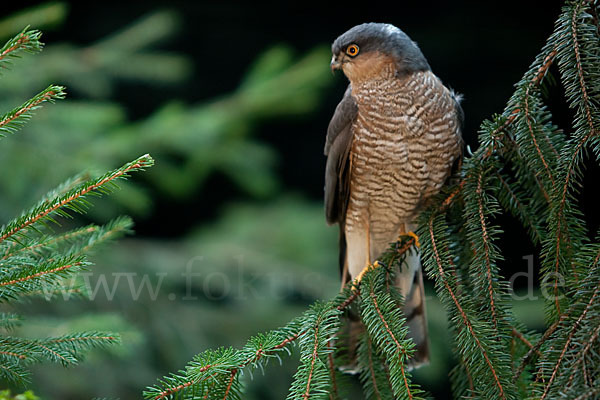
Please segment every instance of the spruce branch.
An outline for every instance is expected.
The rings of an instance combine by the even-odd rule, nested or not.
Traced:
[[[335,376],[330,369],[330,356],[333,356],[335,337],[342,311],[346,309],[361,296],[361,283],[354,287],[351,281],[337,297],[328,303],[317,303],[302,316],[292,321],[284,328],[251,338],[242,350],[222,349],[200,353],[179,373],[163,377],[157,384],[146,389],[143,394],[144,398],[158,400],[176,396],[183,399],[193,398],[200,394],[206,398],[217,398],[222,399],[225,394],[232,396],[232,390],[238,390],[237,377],[247,368],[253,369],[262,368],[269,359],[275,357],[282,351],[287,351],[288,346],[298,341],[303,352],[301,369],[297,373],[288,398],[307,399],[318,397],[330,392]],[[402,256],[414,245],[414,237],[407,236],[397,243],[381,258],[387,264],[402,262]],[[232,376],[236,377],[228,393],[227,388]]]
[[[573,47],[577,70],[577,75],[579,83],[579,87],[582,95],[583,105],[586,121],[589,126],[589,130],[591,134],[598,134],[595,126],[592,108],[595,106],[591,103],[585,76],[582,59],[582,51],[580,42],[578,36],[578,21],[584,2],[577,2],[573,10],[571,20],[571,31]],[[595,7],[592,3],[592,9]]]
[[[0,376],[4,381],[11,382],[16,384],[23,385],[30,381],[30,375],[29,371],[22,366],[17,362],[7,359],[3,357],[0,357]]]
[[[544,386],[544,390],[540,398],[542,400],[546,398],[553,383],[555,379],[567,352],[573,340],[574,335],[594,303],[598,294],[600,291],[600,284],[599,284],[593,294],[589,301],[584,310],[572,326],[566,341],[556,362],[553,368],[552,373],[548,381]]]
[[[11,58],[19,57],[21,52],[32,53],[38,53],[43,47],[43,43],[40,42],[41,32],[34,30],[29,30],[29,27],[26,28],[6,43],[0,50],[0,70],[8,67]]]
[[[261,335],[250,339],[243,352],[236,352],[232,349],[222,350],[223,355],[206,352],[199,355],[189,364],[187,368],[178,375],[174,374],[161,380],[159,385],[150,388],[144,392],[145,398],[159,400],[175,395],[185,398],[191,393],[201,392],[207,395],[216,390],[214,386],[206,386],[205,381],[217,374],[230,375],[234,369],[240,370],[246,367],[259,368],[265,357],[272,357],[278,352],[285,350],[287,346],[297,340],[304,332],[300,331],[297,321],[293,321],[280,331],[272,332],[266,335]],[[239,363],[233,366],[235,359]]]
[[[76,240],[82,236],[88,235],[98,231],[100,227],[93,225],[91,225],[86,227],[77,229],[64,234],[55,236],[37,237],[27,241],[13,242],[10,246],[6,246],[6,251],[0,260],[5,260],[23,254],[34,256],[43,256],[43,250],[60,245],[61,243]]]
[[[63,251],[73,255],[81,255],[89,252],[92,248],[121,236],[130,232],[134,222],[128,217],[119,217],[102,226],[94,225],[90,225],[60,234],[56,235],[32,235],[18,242],[14,242],[7,246],[5,253],[0,259],[0,261],[4,261],[4,266],[8,269],[13,268],[24,262],[33,262],[41,258],[52,258],[52,254]]]
[[[128,177],[131,172],[142,170],[153,165],[153,159],[148,155],[144,155],[135,160],[124,165],[123,166],[96,179],[92,179],[62,195],[49,200],[43,201],[18,218],[10,222],[0,230],[0,244],[7,239],[29,228],[35,228],[35,224],[54,221],[53,217],[57,215],[65,217],[69,217],[68,210],[78,213],[84,213],[90,204],[85,200],[85,196],[93,194],[97,195],[110,193],[117,188],[114,181]]]
[[[451,370],[449,375],[451,379],[452,387],[452,392],[456,397],[463,398],[461,397],[467,398],[475,396],[475,388],[472,373],[469,367],[469,364],[462,354],[460,355],[459,363]]]
[[[496,177],[502,185],[498,193],[498,200],[504,209],[509,210],[526,228],[531,237],[533,243],[538,244],[543,240],[544,235],[539,219],[534,216],[542,214],[537,212],[535,205],[530,203],[526,205],[526,194],[515,185],[509,177],[499,172],[496,172]]]
[[[399,304],[383,289],[386,279],[385,272],[380,268],[368,272],[363,279],[363,288],[361,296],[361,316],[369,335],[380,351],[384,354],[390,368],[390,378],[395,398],[418,399],[421,392],[418,388],[414,387],[410,380],[410,376],[405,366],[414,352],[414,344],[411,339],[407,338],[408,330]]]
[[[447,226],[435,212],[423,213],[423,218],[427,218],[428,222],[427,230],[418,236],[427,240],[422,240],[423,262],[430,277],[435,279],[440,296],[449,309],[450,314],[459,316],[452,322],[463,324],[456,329],[463,334],[464,340],[472,342],[468,344],[461,344],[459,350],[472,369],[480,373],[480,382],[486,378],[490,380],[492,384],[484,384],[487,398],[498,398],[505,399],[514,398],[514,389],[510,383],[506,381],[506,371],[499,371],[503,365],[496,361],[502,350],[493,347],[494,344],[482,338],[495,337],[491,332],[486,332],[485,325],[481,320],[477,327],[472,319],[467,315],[473,313],[466,309],[453,288],[456,283],[451,275],[447,275],[447,270],[452,271],[447,260],[452,258],[448,252],[447,237],[441,232],[436,232],[436,228]],[[439,247],[438,236],[441,237],[442,247]],[[481,357],[483,362],[477,362]]]
[[[77,363],[77,359],[71,354],[65,351],[60,350],[51,348],[41,343],[33,342],[37,348],[37,350],[44,358],[53,362],[63,364],[61,365],[66,366]]]
[[[537,123],[537,120],[533,120],[530,107],[531,95],[530,91],[532,86],[528,85],[525,92],[524,101],[524,119],[527,125],[527,129],[530,135],[531,141],[533,143],[536,152],[552,185],[553,188],[555,184],[554,177],[549,164],[538,142],[537,135],[539,135],[539,127]]]
[[[48,301],[60,296],[64,299],[76,299],[89,300],[88,286],[76,283],[76,276],[71,276],[66,283],[62,282],[68,278],[59,280],[59,282],[51,284],[50,286],[46,284],[42,285],[42,288],[33,290],[22,294],[20,298],[15,300],[21,300],[26,301],[32,298],[42,297]]]
[[[110,345],[120,344],[121,340],[119,335],[112,333],[95,331],[91,331],[48,338],[39,341],[39,343],[49,351],[65,354],[69,357],[64,361],[61,357],[60,361],[64,363],[78,363],[81,359],[85,351],[98,348],[104,348]]]
[[[5,351],[0,351],[0,354],[5,356],[12,357],[16,358],[20,360],[24,360],[27,359],[27,356],[23,354],[19,354],[14,352],[3,350]]]
[[[393,398],[393,390],[388,372],[385,367],[385,361],[376,352],[369,334],[363,334],[361,338],[357,353],[359,365],[362,366],[360,373],[360,380],[363,386],[363,391],[367,400],[383,400]]]
[[[4,331],[9,331],[21,325],[23,320],[23,318],[19,315],[14,313],[10,313],[2,312],[0,315],[0,328],[6,330]]]
[[[47,226],[51,222],[57,222],[57,217],[71,217],[70,212],[84,213],[90,204],[86,196],[105,194],[116,188],[115,181],[128,176],[130,172],[141,170],[152,165],[153,161],[149,155],[145,155],[97,179],[90,179],[83,174],[69,180],[44,196],[38,204],[0,229],[0,302],[7,303],[29,296],[44,294],[48,295],[47,287],[60,288],[63,294],[81,291],[72,285],[62,286],[66,278],[75,279],[76,273],[89,265],[84,256],[93,247],[128,232],[132,224],[131,219],[124,217],[118,218],[103,226],[94,225],[56,234]],[[44,361],[56,362],[66,366],[78,363],[86,351],[119,343],[121,338],[117,334],[93,331],[40,339],[30,339],[5,335],[0,335],[0,380],[21,385],[29,381],[30,373],[27,367],[32,363]],[[20,106],[0,116],[0,136],[16,131],[33,116],[33,112],[47,102],[52,102],[65,96],[64,86],[51,85]],[[41,50],[40,32],[26,28],[0,49],[0,69],[8,67],[10,61],[24,52],[34,53]],[[0,329],[8,331],[21,324],[22,316],[4,312],[0,314]],[[235,384],[231,382],[228,393],[233,393]]]
[[[567,314],[562,314],[559,319],[552,324],[544,333],[544,335],[538,341],[526,354],[523,358],[519,366],[513,376],[513,381],[516,382],[523,372],[526,366],[531,360],[534,353],[541,356],[540,349],[545,342],[550,338],[558,327],[561,322],[567,317]]]
[[[30,99],[21,105],[6,113],[0,117],[0,137],[4,137],[3,133],[13,133],[22,127],[32,116],[34,111],[40,108],[43,103],[48,102],[52,103],[56,100],[63,99],[65,96],[64,87],[60,86],[52,85],[47,88]]]
[[[595,263],[590,269],[581,286],[574,291],[573,300],[567,312],[570,317],[563,318],[550,340],[548,355],[544,361],[538,361],[538,370],[537,375],[543,379],[542,385],[535,388],[540,395],[540,399],[549,398],[557,392],[562,392],[577,373],[574,365],[580,366],[579,356],[588,352],[587,348],[597,339],[596,329],[600,322],[600,301],[600,266],[597,262],[600,246],[596,245],[584,252],[582,260],[589,260],[594,259]]]
[[[327,368],[329,372],[329,378],[331,382],[331,388],[329,391],[329,400],[336,400],[340,399],[339,388],[338,390],[337,373],[337,367],[333,358],[333,350],[327,354]],[[328,343],[327,342],[327,347],[331,349],[335,349],[335,344],[333,339],[330,339]]]
[[[486,172],[480,164],[473,163],[472,171],[476,179],[467,181],[464,197],[465,201],[466,223],[474,257],[471,266],[471,275],[473,279],[485,277],[476,287],[481,288],[483,299],[487,296],[485,307],[489,309],[489,314],[495,330],[499,332],[498,321],[499,317],[497,307],[499,300],[498,287],[493,277],[498,275],[496,264],[498,253],[493,246],[493,236],[497,228],[489,228],[486,215],[493,216],[499,211],[494,199],[484,193],[484,176]]]
[[[17,337],[3,336],[0,340],[0,356],[8,360],[13,359],[15,363],[26,362],[31,363],[31,362],[44,360],[59,363],[66,366],[67,365],[77,364],[82,358],[82,352],[95,348],[101,348],[108,345],[120,343],[120,339],[118,335],[104,333],[102,332],[89,332],[70,335],[66,335],[54,338],[40,339],[28,339]]]
[[[97,226],[91,225],[84,229],[85,231],[85,235],[80,235],[74,243],[70,246],[69,252],[77,255],[90,253],[89,252],[94,248],[104,243],[111,241],[128,233],[132,233],[133,222],[130,217],[119,217],[102,226]],[[74,240],[73,236],[68,233],[61,240]]]
[[[302,328],[306,333],[299,338],[301,351],[300,366],[296,373],[288,395],[287,399],[307,400],[311,398],[318,398],[328,393],[331,382],[325,357],[335,349],[327,346],[335,336],[338,330],[340,312],[329,303],[315,303],[307,313]]]
[[[532,343],[526,338],[524,334],[514,327],[512,327],[512,331],[511,332],[513,336],[517,338],[523,343],[531,350],[533,350],[538,356],[542,356],[539,350],[534,350],[534,347]]]
[[[5,301],[17,298],[36,290],[41,290],[46,285],[52,285],[58,283],[60,279],[73,274],[82,270],[85,266],[89,265],[82,256],[75,256],[71,255],[57,259],[45,261],[36,265],[28,265],[21,268],[16,268],[5,271],[0,276],[0,301]]]
[[[585,358],[588,354],[592,346],[598,339],[600,332],[600,324],[594,330],[592,335],[584,342],[585,346],[574,356],[574,360],[575,360],[572,364],[571,368],[574,370],[578,370],[579,365],[583,363]],[[568,389],[572,387],[575,378],[577,374],[571,374],[567,383],[566,388]],[[583,368],[585,371],[585,366]]]
[[[580,248],[586,235],[580,212],[572,206],[569,200],[573,200],[573,189],[577,187],[581,179],[581,166],[583,154],[591,139],[597,135],[594,121],[599,119],[597,106],[591,101],[590,96],[598,97],[599,91],[596,85],[590,85],[590,81],[586,78],[586,70],[593,74],[599,67],[593,63],[599,53],[598,38],[592,37],[597,30],[589,21],[589,14],[583,10],[590,4],[585,1],[576,1],[566,5],[557,25],[556,35],[560,44],[558,48],[559,68],[566,96],[570,106],[576,113],[574,126],[575,132],[562,149],[559,162],[563,167],[559,169],[559,179],[554,191],[549,224],[550,235],[543,247],[543,270],[545,275],[551,273],[555,275],[552,285],[553,305],[549,310],[551,318],[556,319],[561,313],[559,286],[559,273],[568,273],[571,265],[570,261],[572,250]]]
[[[109,342],[115,343],[119,342],[119,337],[117,336],[99,332],[90,332],[86,333],[81,333],[74,335],[69,335],[50,339],[46,340],[46,343],[53,344],[57,344],[66,343],[76,348],[83,346],[94,346],[103,345]]]
[[[65,194],[88,181],[92,178],[88,172],[83,172],[71,177],[50,190],[42,196],[39,201],[40,203],[50,201],[54,198]]]

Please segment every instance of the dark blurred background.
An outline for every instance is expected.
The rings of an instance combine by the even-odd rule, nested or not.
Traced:
[[[92,290],[94,301],[72,300],[39,301],[22,307],[29,319],[22,334],[40,336],[85,329],[117,330],[123,335],[123,345],[107,352],[94,352],[83,365],[70,369],[36,367],[33,388],[43,398],[78,399],[96,397],[139,398],[143,388],[169,372],[175,372],[200,351],[220,346],[242,346],[250,335],[283,325],[317,299],[331,298],[338,291],[337,229],[325,225],[322,204],[324,157],[322,153],[327,124],[347,85],[344,76],[329,73],[330,43],[348,28],[365,21],[389,22],[403,29],[422,49],[435,73],[448,85],[465,95],[466,143],[475,150],[477,129],[482,120],[502,111],[516,84],[551,32],[560,8],[560,1],[509,1],[497,2],[369,2],[361,4],[319,3],[257,4],[253,2],[95,2],[13,3],[3,5],[0,38],[4,41],[28,25],[43,31],[44,53],[25,57],[0,78],[0,110],[9,110],[52,83],[66,85],[69,98],[40,110],[23,131],[0,142],[0,216],[2,223],[30,205],[44,192],[80,171],[104,172],[148,152],[157,160],[154,168],[131,179],[117,194],[98,200],[88,216],[64,224],[104,222],[120,214],[130,214],[136,222],[135,235],[100,249],[92,258],[96,264],[84,278]],[[450,398],[447,374],[453,364],[445,316],[429,285],[428,307],[433,351],[432,364],[416,372],[417,380],[438,399]],[[276,362],[249,382],[248,399],[284,399],[298,358],[295,354],[280,367]],[[534,252],[522,230],[510,219],[502,219],[505,275],[529,269],[524,257]],[[515,301],[515,312],[531,329],[543,326],[543,306],[539,300]],[[569,116],[561,102],[553,100],[561,89],[550,84],[548,98],[559,124]],[[527,294],[527,277],[516,281],[521,294]]]

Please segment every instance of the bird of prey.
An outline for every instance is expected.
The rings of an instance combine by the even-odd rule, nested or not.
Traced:
[[[325,184],[325,198],[326,218],[329,224],[338,224],[340,229],[340,265],[343,285],[350,279],[355,280],[364,269],[377,259],[398,237],[415,229],[415,221],[426,202],[439,191],[451,173],[453,165],[463,155],[461,134],[463,115],[459,96],[445,86],[433,72],[418,46],[402,31],[393,25],[378,23],[366,23],[354,27],[337,38],[332,45],[331,70],[341,69],[350,83],[328,126],[325,148],[327,158]],[[405,300],[404,310],[410,335],[416,344],[416,350],[411,365],[415,367],[427,362],[429,357],[422,271],[417,251],[407,256],[396,283]]]

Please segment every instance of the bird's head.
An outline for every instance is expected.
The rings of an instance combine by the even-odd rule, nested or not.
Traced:
[[[341,69],[350,81],[356,83],[389,74],[402,75],[418,71],[429,70],[430,68],[425,58],[416,44],[403,32],[393,25],[380,23],[365,23],[352,28],[337,38],[332,45],[333,56],[330,64],[332,71]]]

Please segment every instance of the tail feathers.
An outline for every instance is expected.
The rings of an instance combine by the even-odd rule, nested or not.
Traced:
[[[416,349],[407,366],[410,370],[428,364],[429,360],[429,350],[428,333],[425,304],[425,297],[423,277],[419,255],[417,251],[410,251],[407,255],[401,269],[396,277],[396,285],[404,300],[403,310],[409,330],[409,337],[413,339]],[[359,341],[359,335],[365,331],[365,327],[354,314],[350,312],[347,330],[347,335],[345,344],[349,364],[341,368],[342,372],[353,374],[360,372],[356,360],[356,352]]]
[[[416,346],[416,351],[408,363],[410,367],[415,368],[429,363],[429,351],[428,332],[425,303],[425,297],[423,277],[420,261],[419,254],[415,252],[407,256],[402,272],[398,275],[397,280],[400,291],[404,298],[404,313],[409,330],[409,335],[413,340]]]
[[[366,331],[364,324],[359,320],[356,317],[353,313],[349,313],[345,333],[342,337],[342,344],[341,349],[345,356],[346,364],[340,367],[340,371],[349,375],[358,375],[361,371],[357,361],[357,353],[361,335]]]

